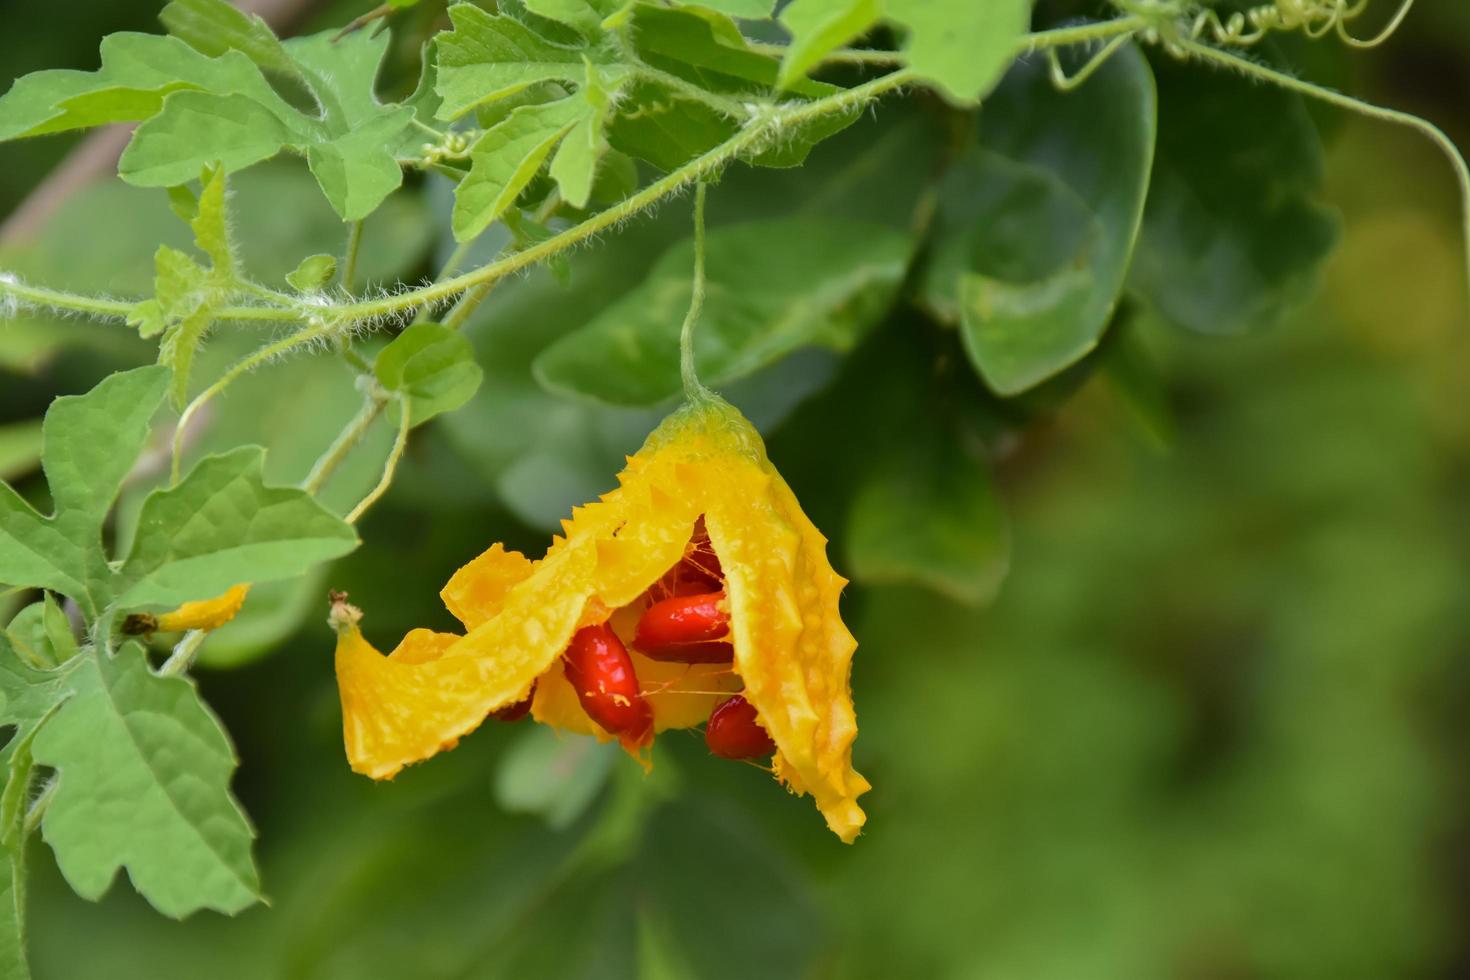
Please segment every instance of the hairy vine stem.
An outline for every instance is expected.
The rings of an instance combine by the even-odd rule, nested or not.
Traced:
[[[355,524],[371,506],[385,494],[391,485],[398,465],[404,454],[411,425],[410,405],[406,399],[399,399],[400,422],[392,449],[385,463],[384,470],[378,483],[343,519],[349,524]]]
[[[680,330],[680,364],[682,385],[687,399],[695,400],[708,395],[708,390],[697,376],[693,338],[694,328],[702,308],[705,290],[705,206],[707,185],[702,180],[696,186],[693,214],[694,228],[694,261],[690,304]]]
[[[387,404],[387,398],[380,392],[374,391],[367,396],[362,407],[313,466],[307,477],[301,485],[302,489],[314,495],[318,493],[335,470],[361,440]]]
[[[242,375],[271,359],[293,349],[333,334],[339,327],[317,319],[303,329],[261,348],[232,365],[222,376],[198,395],[185,407],[176,425],[172,442],[170,470],[170,485],[176,485],[179,481],[184,438],[190,421],[208,402]]]

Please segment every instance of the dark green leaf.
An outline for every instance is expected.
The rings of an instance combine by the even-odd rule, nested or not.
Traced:
[[[232,914],[258,901],[259,880],[251,855],[252,828],[227,787],[237,760],[225,733],[186,679],[154,675],[140,646],[129,642],[113,658],[97,652],[84,656],[69,679],[75,690],[58,713],[43,726],[32,744],[35,761],[58,770],[58,785],[41,825],[63,875],[78,894],[95,901],[105,893],[118,871],[125,868],[134,887],[162,913],[178,918],[205,907]]]
[[[1270,325],[1307,297],[1338,234],[1334,212],[1314,201],[1323,181],[1321,143],[1299,95],[1226,73],[1203,73],[1160,59],[1159,146],[1129,285],[1169,321],[1199,333],[1235,333]]]
[[[648,162],[663,171],[671,171],[730,138],[739,129],[734,122],[702,103],[680,97],[667,87],[658,83],[636,80],[625,90],[627,104],[637,108],[618,112],[609,124],[607,136],[612,146],[620,151]]]
[[[1155,118],[1153,81],[1143,57],[1131,47],[1119,52],[1079,90],[1058,93],[1040,62],[1018,65],[986,103],[980,151],[970,153],[947,179],[939,210],[939,238],[922,294],[942,317],[958,320],[969,356],[989,386],[999,394],[1013,395],[1049,378],[1086,355],[1100,340],[1120,295],[1140,223],[1152,156]]]
[[[878,225],[795,220],[752,223],[718,229],[708,234],[706,297],[695,335],[696,358],[703,380],[718,385],[743,377],[803,347],[815,345],[841,351],[849,349],[889,309],[904,274],[913,245],[910,236]],[[535,376],[548,388],[619,405],[655,405],[679,392],[678,334],[691,297],[692,241],[669,249],[639,286],[580,329],[557,341],[535,360]]]
[[[856,492],[847,527],[847,550],[854,578],[867,583],[916,582],[970,605],[991,600],[1005,577],[1009,562],[1009,528],[981,443],[954,429],[947,418],[920,417],[898,427],[903,435],[882,445],[876,466]]]
[[[375,362],[375,373],[382,387],[407,397],[409,406],[411,425],[420,425],[439,414],[457,409],[475,395],[484,374],[475,362],[473,348],[458,331],[433,323],[420,323],[409,327],[380,352]]]

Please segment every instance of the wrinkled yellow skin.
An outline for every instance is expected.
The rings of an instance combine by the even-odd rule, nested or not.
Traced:
[[[242,607],[251,585],[247,583],[237,585],[211,599],[187,602],[171,612],[159,615],[157,619],[157,631],[170,632],[192,630],[213,630],[231,621]]]
[[[353,770],[381,779],[456,743],[492,712],[524,698],[535,684],[532,714],[537,721],[570,731],[610,738],[585,714],[558,661],[577,628],[608,621],[626,641],[631,638],[645,591],[681,559],[700,515],[725,572],[735,666],[659,663],[632,651],[641,686],[653,710],[656,731],[702,725],[718,700],[742,687],[776,745],[774,772],[796,794],[812,794],[833,833],[851,843],[866,819],[856,799],[871,786],[851,767],[851,745],[857,731],[849,685],[850,661],[857,643],[839,618],[838,599],[846,581],[834,572],[825,555],[826,540],[804,515],[791,491],[769,463],[759,435],[734,408],[712,397],[687,406],[665,420],[617,478],[620,487],[574,512],[544,558],[534,562],[497,544],[458,571],[440,593],[446,605],[468,630],[463,637],[415,629],[387,658],[374,650],[351,624],[338,636],[337,665],[347,751]]]

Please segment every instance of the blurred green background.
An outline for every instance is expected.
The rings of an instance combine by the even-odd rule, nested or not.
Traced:
[[[1470,345],[1454,185],[1438,152],[1408,132],[1313,110],[1327,145],[1326,200],[1341,210],[1342,237],[1314,301],[1276,329],[1242,337],[1203,338],[1138,320],[1171,410],[1169,448],[1099,376],[1034,412],[996,462],[1011,533],[1010,572],[990,606],[975,610],[914,587],[854,586],[843,608],[861,644],[852,676],[860,726],[855,763],[872,781],[867,832],[850,848],[827,833],[809,800],[790,799],[759,769],[709,758],[697,734],[661,740],[652,779],[600,747],[489,724],[453,752],[378,786],[347,771],[321,595],[328,585],[349,589],[380,647],[413,626],[448,627],[436,591],[456,566],[496,539],[537,555],[569,504],[601,491],[657,415],[582,406],[541,392],[529,375],[530,357],[625,288],[687,224],[682,204],[626,228],[573,260],[570,290],[542,269],[496,294],[469,330],[488,378],[473,404],[415,436],[406,472],[363,526],[364,548],[311,581],[256,591],[247,614],[211,639],[199,683],[239,745],[237,791],[256,823],[269,907],[175,923],[157,916],[122,882],[98,905],[73,897],[37,845],[31,915],[34,966],[40,980],[137,978],[984,978],[1036,980],[1470,977],[1470,726],[1470,412]],[[767,432],[771,453],[843,561],[844,473],[907,438],[902,411],[850,409],[913,358],[926,370],[955,370],[946,337],[917,342],[899,317],[847,360],[802,354],[731,392]],[[72,195],[40,236],[7,246],[4,260],[39,281],[133,295],[147,289],[154,246],[187,236],[159,195],[107,182]],[[29,460],[46,402],[151,353],[117,326],[20,318],[0,326],[0,473],[35,491]],[[806,209],[888,221],[891,172],[865,162],[909,152],[903,110],[880,108],[872,120],[818,150],[806,171],[733,173],[711,194],[711,222]],[[264,440],[277,478],[297,478],[357,405],[347,367],[329,358],[301,358],[253,375],[220,401],[200,446]],[[1324,75],[1373,100],[1426,114],[1470,147],[1470,7],[1425,2],[1386,48],[1329,62]],[[273,282],[308,252],[337,250],[342,231],[297,163],[261,167],[234,182],[249,266]],[[155,30],[152,0],[13,4],[0,44],[0,74],[95,65],[97,38],[114,29]],[[402,193],[368,223],[365,275],[379,281],[428,275],[446,248],[447,189],[431,182]],[[17,207],[76,141],[53,139],[5,146],[0,213]],[[375,477],[389,434],[381,431],[329,489],[334,503],[352,502]],[[345,23],[364,3],[314,6],[302,27]],[[214,371],[246,341],[223,337],[207,355]]]

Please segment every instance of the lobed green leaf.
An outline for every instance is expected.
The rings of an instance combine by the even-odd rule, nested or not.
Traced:
[[[550,42],[521,22],[502,15],[492,15],[469,3],[458,3],[449,9],[453,29],[437,36],[438,62],[437,91],[442,100],[438,118],[452,121],[477,106],[503,98],[538,83],[550,81],[577,83],[584,78],[584,57],[602,65],[610,63],[608,56],[593,49],[568,47]]]
[[[118,603],[129,608],[151,605],[169,606],[219,593],[238,583],[293,577],[319,562],[343,555],[357,546],[356,532],[305,492],[295,488],[265,486],[262,474],[263,450],[248,445],[221,455],[205,457],[179,485],[152,493],[144,503],[131,551],[117,576]]]
[[[31,748],[37,763],[57,769],[58,784],[41,826],[64,877],[77,893],[92,900],[101,898],[120,869],[126,869],[134,887],[162,913],[178,918],[205,907],[232,914],[259,900],[259,877],[250,853],[254,831],[227,787],[237,760],[226,735],[188,680],[153,674],[141,646],[130,642],[111,657],[97,651],[81,658],[67,680],[73,691],[60,710],[41,727]]]

